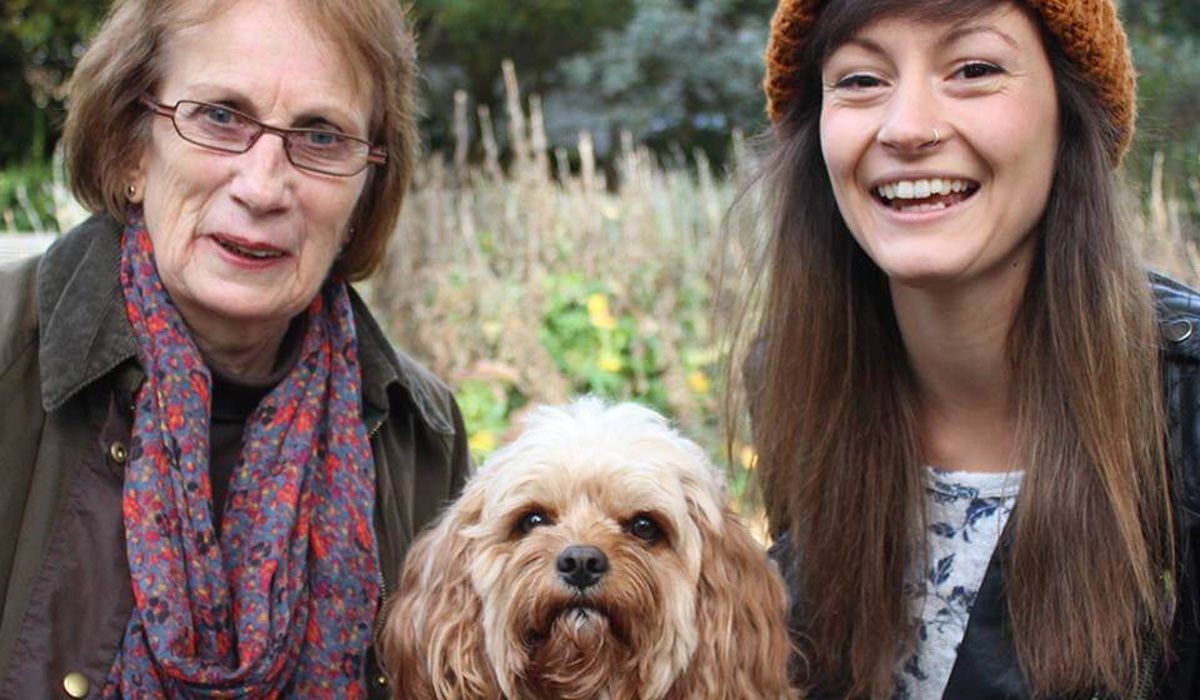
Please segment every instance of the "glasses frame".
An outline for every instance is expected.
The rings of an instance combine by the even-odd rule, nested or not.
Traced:
[[[169,118],[177,134],[186,141],[200,147],[224,153],[241,154],[249,152],[265,132],[279,136],[283,142],[285,153],[289,163],[300,170],[338,177],[353,177],[372,165],[383,165],[388,161],[386,152],[363,139],[328,129],[290,128],[275,127],[264,123],[240,111],[224,105],[189,99],[178,100],[174,105],[168,105],[157,100],[148,94],[143,94],[139,101],[154,114]],[[218,146],[196,140],[185,135],[176,120],[177,113],[179,106],[186,103],[216,108],[232,113],[249,124],[255,126],[257,130],[244,148],[240,149]],[[291,141],[292,136],[314,133],[330,134],[362,144],[368,148],[366,159],[362,166],[353,172],[333,172],[316,167],[298,163],[293,159]]]

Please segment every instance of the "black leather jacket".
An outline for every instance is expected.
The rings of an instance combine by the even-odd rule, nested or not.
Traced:
[[[1179,595],[1173,624],[1172,647],[1168,654],[1154,653],[1143,664],[1147,669],[1133,700],[1194,700],[1200,697],[1200,554],[1200,293],[1159,275],[1151,278],[1159,313],[1169,437],[1169,453],[1176,497],[1176,523],[1178,535]],[[1033,698],[1018,667],[1007,624],[1002,557],[994,553],[985,574],[942,700],[1026,700]],[[787,536],[783,534],[771,549],[771,556],[780,566],[794,600],[798,599],[797,557]],[[809,696],[811,700],[842,698],[842,694],[818,689]],[[997,553],[1004,547],[1002,536]]]

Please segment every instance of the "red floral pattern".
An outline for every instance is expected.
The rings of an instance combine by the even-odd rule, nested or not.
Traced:
[[[363,668],[380,590],[372,516],[374,500],[374,465],[360,410],[360,376],[353,318],[344,281],[331,279],[310,306],[301,354],[287,377],[267,395],[247,421],[241,458],[232,478],[219,542],[212,521],[209,473],[210,372],[156,271],[151,241],[138,210],[133,210],[122,241],[121,282],[146,378],[137,396],[130,458],[124,485],[123,512],[135,607],[102,697],[134,700],[168,698],[365,698]]]

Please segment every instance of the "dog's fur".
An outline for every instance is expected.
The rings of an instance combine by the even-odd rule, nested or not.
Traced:
[[[540,408],[529,415],[523,434],[489,460],[447,513],[412,546],[380,640],[395,698],[407,700],[584,700],[776,700],[793,697],[787,682],[786,592],[778,573],[727,503],[723,477],[698,446],[677,434],[658,413],[629,403],[611,407],[587,398],[564,408]],[[610,566],[597,583],[582,589],[568,584],[555,565],[565,547],[591,545],[605,553]],[[631,525],[645,515],[662,530],[662,539],[645,538],[645,521]],[[530,527],[527,516],[536,512],[546,517],[540,526]]]

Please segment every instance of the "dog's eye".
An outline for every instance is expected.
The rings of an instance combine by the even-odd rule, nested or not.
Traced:
[[[523,516],[518,523],[518,528],[521,533],[527,534],[537,527],[543,526],[551,524],[550,518],[543,513],[538,511],[532,511]]]
[[[645,515],[638,515],[629,522],[628,527],[629,532],[634,536],[648,543],[652,544],[659,541],[663,536],[663,531],[653,519]]]

